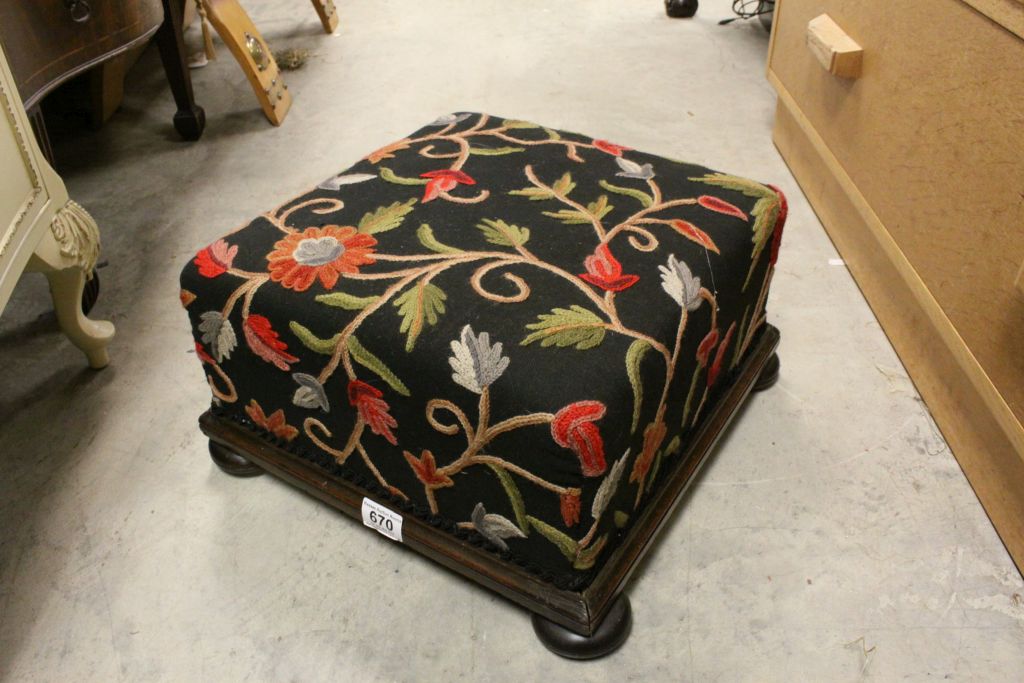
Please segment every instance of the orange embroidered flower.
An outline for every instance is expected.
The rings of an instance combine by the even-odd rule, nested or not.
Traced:
[[[356,408],[360,418],[368,425],[373,433],[381,436],[394,446],[398,441],[390,429],[397,427],[397,421],[389,412],[389,405],[382,399],[383,393],[376,388],[359,380],[351,380],[348,385],[348,396],[351,405]]]
[[[256,400],[252,399],[247,407],[245,408],[246,412],[256,425],[280,438],[290,441],[298,435],[298,430],[294,427],[286,423],[284,414],[282,409],[278,409],[268,416],[264,412],[262,408]]]
[[[707,365],[711,352],[717,344],[719,340],[719,330],[716,328],[710,331],[699,344],[696,356],[697,361],[702,368]]]
[[[410,451],[404,451],[403,455],[421,483],[431,488],[437,488],[454,486],[453,480],[446,475],[437,471],[436,462],[431,451],[425,449],[418,460]]]
[[[207,363],[211,365],[216,365],[216,361],[214,359],[203,347],[199,342],[195,342],[195,350],[198,357],[202,362]]]
[[[567,527],[571,527],[579,522],[580,514],[580,489],[568,489],[566,492],[560,495],[560,511],[564,522]]]
[[[422,173],[420,177],[430,179],[426,185],[424,195],[422,202],[426,203],[436,198],[443,192],[447,192],[453,190],[458,184],[475,185],[476,181],[467,174],[459,170],[443,169]]]
[[[659,420],[649,424],[644,432],[643,450],[635,461],[629,481],[633,482],[637,481],[641,482],[641,489],[659,448],[667,432],[667,427],[663,421]]]
[[[199,251],[193,261],[201,275],[208,278],[214,278],[226,272],[232,267],[233,261],[240,248],[236,245],[229,245],[223,238],[213,244]]]
[[[317,278],[323,287],[329,290],[333,288],[341,275],[357,273],[360,266],[376,263],[372,257],[373,247],[378,243],[372,236],[360,233],[352,226],[327,225],[320,227],[310,227],[301,233],[293,233],[278,241],[273,251],[267,256],[271,280],[296,291],[306,291]]]

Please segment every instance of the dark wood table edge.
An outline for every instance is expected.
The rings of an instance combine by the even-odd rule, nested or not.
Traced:
[[[658,488],[640,514],[629,535],[611,555],[589,586],[581,592],[560,589],[523,568],[507,562],[485,549],[446,533],[415,517],[403,515],[403,544],[473,581],[500,594],[534,613],[583,635],[592,635],[651,547],[654,538],[683,498],[683,494],[744,402],[777,347],[780,336],[776,328],[766,324],[734,377],[734,383],[705,418],[665,483]],[[362,501],[365,496],[389,508],[388,503],[376,499],[346,480],[326,474],[321,468],[264,440],[256,433],[207,411],[199,419],[200,429],[211,441],[243,455],[267,471],[360,522]]]

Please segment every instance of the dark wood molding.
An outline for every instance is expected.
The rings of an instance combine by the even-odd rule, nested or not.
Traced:
[[[539,616],[583,636],[593,636],[649,550],[654,539],[682,499],[683,494],[750,393],[773,356],[779,341],[779,332],[767,324],[736,373],[733,384],[706,416],[672,470],[654,492],[632,526],[627,537],[609,557],[590,585],[581,592],[560,589],[523,568],[507,563],[487,550],[440,531],[418,518],[403,515],[403,535],[404,545],[519,604]],[[214,444],[236,454],[354,518],[361,519],[361,505],[366,493],[345,480],[328,474],[314,464],[269,443],[253,432],[207,412],[200,417],[200,428]]]

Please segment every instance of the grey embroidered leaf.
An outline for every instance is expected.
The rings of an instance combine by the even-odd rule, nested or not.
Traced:
[[[225,319],[219,311],[208,311],[200,315],[201,321],[198,326],[201,336],[201,340],[211,349],[211,354],[218,363],[229,357],[231,353],[237,345],[237,339],[234,331],[229,321]]]
[[[655,175],[651,163],[646,163],[642,165],[622,157],[617,157],[616,161],[621,170],[615,175],[623,177],[646,180],[653,178]]]
[[[317,378],[304,373],[293,373],[292,378],[300,386],[293,395],[292,402],[297,406],[304,408],[315,409],[319,408],[325,412],[329,412],[329,403],[324,388]]]
[[[678,260],[674,255],[670,255],[666,266],[659,266],[663,290],[679,304],[688,311],[694,311],[700,306],[701,300],[700,294],[701,284],[700,278],[693,275],[687,264]]]
[[[472,114],[468,113],[450,114],[440,116],[431,123],[430,126],[443,126],[461,122],[469,118]]]
[[[508,538],[525,538],[525,534],[513,522],[501,515],[487,513],[482,503],[477,503],[472,513],[471,518],[474,528],[491,543],[503,550],[507,551],[508,547],[504,540]]]
[[[509,358],[502,355],[502,345],[499,341],[491,346],[488,332],[483,332],[475,336],[470,325],[466,325],[461,332],[460,339],[451,342],[452,355],[448,360],[454,372],[452,378],[458,384],[475,393],[479,394],[502,375],[509,364]]]
[[[623,456],[616,461],[609,473],[602,482],[595,496],[593,503],[591,512],[592,516],[595,520],[599,519],[607,507],[608,503],[616,491],[630,453],[631,452],[627,449]]]
[[[340,174],[327,179],[319,184],[318,188],[323,190],[336,191],[343,185],[359,183],[371,180],[377,178],[375,174],[358,173],[353,174]]]

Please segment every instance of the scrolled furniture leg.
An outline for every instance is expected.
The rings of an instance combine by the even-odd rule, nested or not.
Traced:
[[[766,362],[758,378],[755,382],[753,387],[753,391],[757,392],[766,390],[771,387],[777,382],[780,372],[780,361],[776,352],[770,357]]]
[[[537,614],[533,614],[532,619],[533,628],[538,638],[546,648],[562,657],[580,660],[596,659],[610,654],[622,645],[629,635],[632,624],[631,606],[626,594],[619,594],[605,618],[591,636],[580,635]]]
[[[263,474],[264,470],[233,450],[210,439],[209,444],[209,452],[214,463],[224,472],[236,477],[251,477]]]

